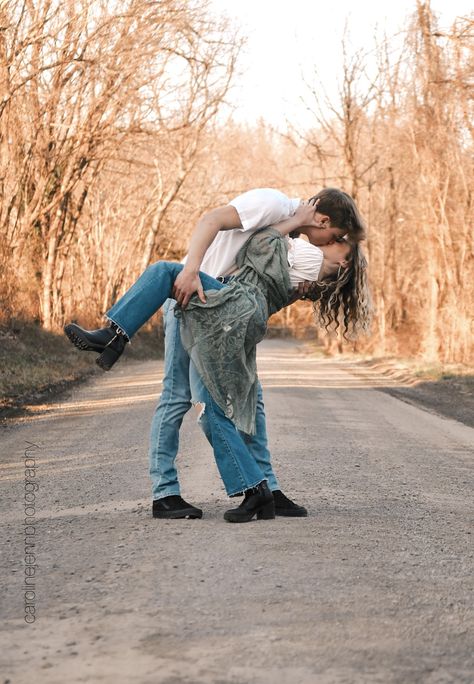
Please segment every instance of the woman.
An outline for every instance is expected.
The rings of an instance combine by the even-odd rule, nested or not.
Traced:
[[[318,249],[301,238],[289,239],[285,237],[292,228],[292,221],[285,221],[272,228],[263,229],[252,236],[239,252],[237,260],[239,271],[226,285],[204,274],[199,274],[208,299],[205,303],[194,297],[186,308],[176,311],[182,320],[182,340],[204,383],[206,394],[205,406],[207,411],[220,411],[243,432],[251,433],[254,429],[257,389],[256,362],[256,344],[264,337],[268,317],[288,303],[293,287],[305,280],[319,282],[310,298],[318,304],[321,321],[327,326],[337,323],[342,313],[345,334],[356,325],[366,326],[369,312],[366,294],[365,261],[358,248],[344,241]],[[79,349],[100,351],[99,366],[108,369],[118,359],[126,343],[152,314],[171,296],[174,282],[183,265],[170,262],[158,262],[147,269],[133,286],[107,313],[112,327],[90,332],[72,324],[64,328],[68,336]],[[242,507],[226,513],[226,519],[232,521],[248,521],[254,516],[271,517],[272,498],[258,466],[251,458],[242,442],[242,449],[238,444],[231,456],[242,475],[242,491],[247,492]],[[229,447],[223,436],[215,436],[222,439],[222,453]],[[222,464],[215,456],[221,473]],[[123,343],[117,348],[117,339]]]

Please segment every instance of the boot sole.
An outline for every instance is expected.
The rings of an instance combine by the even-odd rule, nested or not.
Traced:
[[[256,511],[250,512],[246,514],[240,514],[232,511],[228,511],[224,514],[224,518],[227,522],[234,523],[246,523],[251,521],[256,516],[257,520],[270,520],[275,519],[275,511],[273,501],[266,504]]]
[[[78,333],[74,325],[69,324],[64,327],[64,331],[69,340],[73,343],[75,347],[82,351],[94,351],[98,353],[102,352],[104,348],[103,346],[96,346],[91,344]]]
[[[300,517],[300,518],[308,516],[308,512],[306,510],[302,510],[280,509],[276,508],[275,511],[275,515],[277,516],[288,517]]]
[[[104,371],[109,371],[116,362],[121,356],[122,352],[118,352],[110,347],[106,347],[99,356],[96,360],[96,364]]]
[[[182,519],[186,518],[191,519],[201,519],[203,515],[202,511],[198,511],[195,509],[183,509],[178,511],[166,511],[152,512],[152,517],[160,519]]]

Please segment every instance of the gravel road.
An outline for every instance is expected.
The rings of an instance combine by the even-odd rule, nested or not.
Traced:
[[[35,407],[33,415],[4,429],[0,437],[2,578],[0,682],[142,684],[445,684],[474,682],[472,501],[474,428],[417,408],[377,389],[388,383],[373,371],[356,371],[350,363],[317,358],[295,341],[269,341],[260,346],[259,371],[264,387],[273,458],[285,492],[308,507],[310,517],[229,525],[221,517],[229,505],[208,447],[191,412],[183,427],[179,461],[183,495],[206,511],[203,520],[158,521],[150,517],[147,447],[149,424],[160,388],[160,362],[121,363],[116,369],[76,389],[61,403]],[[25,489],[29,507],[29,528],[25,527]],[[25,610],[25,569],[30,583]],[[25,488],[25,462],[30,468]]]

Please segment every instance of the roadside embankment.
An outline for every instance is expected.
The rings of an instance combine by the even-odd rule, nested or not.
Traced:
[[[418,359],[372,358],[356,362],[353,370],[362,374],[366,371],[375,372],[383,377],[387,378],[387,387],[378,387],[395,397],[445,417],[457,420],[469,426],[474,428],[474,368],[459,364],[455,365],[429,364]]]
[[[82,381],[97,373],[103,373],[94,363],[94,354],[78,352],[64,335],[46,331],[32,323],[19,322],[6,329],[0,327],[0,420],[21,413],[26,405],[45,401],[70,388],[72,384]],[[157,329],[139,333],[128,347],[126,357],[134,360],[161,358],[163,353],[163,342],[161,333]]]

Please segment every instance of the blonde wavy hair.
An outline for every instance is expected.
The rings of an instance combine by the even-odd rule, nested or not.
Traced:
[[[368,281],[367,266],[367,260],[358,244],[348,243],[351,249],[348,257],[349,265],[334,278],[315,283],[306,298],[312,301],[317,322],[328,331],[337,331],[341,325],[344,339],[354,339],[362,333],[368,333],[370,329],[373,313],[372,303]]]

